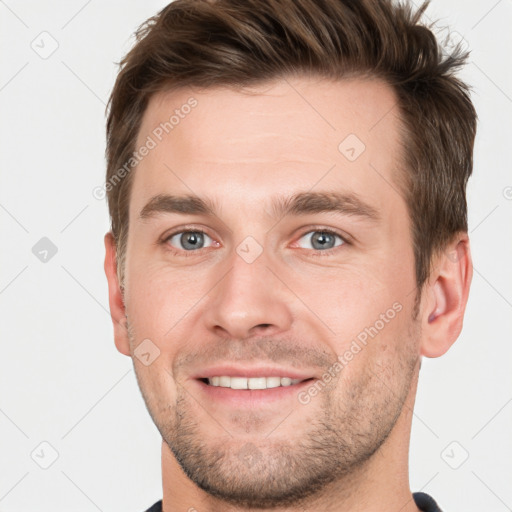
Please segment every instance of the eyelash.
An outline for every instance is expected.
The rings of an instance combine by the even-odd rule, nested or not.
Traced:
[[[307,234],[315,232],[320,232],[339,237],[344,242],[340,245],[323,251],[311,249],[305,249],[312,252],[311,256],[318,257],[331,255],[331,253],[339,249],[345,245],[350,245],[350,242],[346,239],[348,238],[334,230],[317,226],[314,226],[303,232],[298,238],[298,241]],[[165,246],[168,251],[175,255],[180,256],[189,257],[201,252],[201,249],[193,251],[178,250],[168,244],[169,240],[175,235],[190,232],[197,233],[201,233],[209,236],[207,232],[200,228],[181,228],[181,229],[173,232],[163,238],[160,243]]]

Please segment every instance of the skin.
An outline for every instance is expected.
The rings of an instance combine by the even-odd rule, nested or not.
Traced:
[[[416,511],[408,481],[408,455],[412,414],[422,356],[438,357],[447,351],[460,332],[472,274],[467,234],[461,233],[433,260],[433,270],[422,291],[417,316],[413,315],[417,290],[408,211],[395,180],[401,154],[398,111],[393,90],[378,80],[329,81],[298,76],[246,90],[220,88],[179,90],[155,95],[147,106],[136,147],[192,95],[199,104],[137,165],[131,195],[124,296],[117,281],[116,248],[111,232],[105,236],[105,264],[116,346],[121,353],[132,357],[140,389],[162,437],[163,511],[304,511]],[[397,303],[401,310],[305,405],[295,393],[272,403],[246,405],[211,400],[192,377],[207,365],[234,361],[239,364],[295,368],[318,380],[350,347],[353,340]],[[330,212],[273,218],[269,200],[275,195],[311,191],[333,191],[355,194],[378,212],[379,221]],[[193,194],[214,199],[219,209],[214,216],[162,213],[141,220],[140,211],[154,195],[163,194]],[[187,251],[177,238],[164,238],[185,228],[206,230],[205,247]],[[355,134],[367,147],[355,161],[349,161],[337,148],[348,134]],[[338,239],[327,255],[310,237],[324,228],[340,232],[347,242]],[[250,264],[235,250],[250,235],[264,251]],[[161,353],[148,367],[135,356],[135,349],[147,338]]]

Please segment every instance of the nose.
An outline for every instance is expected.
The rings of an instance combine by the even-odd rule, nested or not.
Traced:
[[[209,293],[210,300],[205,305],[205,313],[202,317],[208,329],[219,336],[242,339],[257,335],[273,335],[288,330],[292,323],[292,313],[290,309],[292,293],[279,277],[279,272],[269,268],[269,260],[266,256],[265,250],[254,262],[248,263],[233,250],[233,255],[228,263],[229,269]]]

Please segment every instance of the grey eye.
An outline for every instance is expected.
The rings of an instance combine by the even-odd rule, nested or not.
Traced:
[[[199,231],[184,231],[175,234],[169,238],[169,243],[174,247],[185,250],[190,251],[196,249],[200,249],[211,245],[212,240],[206,233]],[[205,245],[205,238],[210,241],[210,245]]]
[[[309,247],[302,247],[304,248],[318,250],[327,250],[341,245],[345,243],[341,236],[337,234],[330,231],[320,230],[314,230],[316,231],[311,231],[302,236],[299,240],[305,240]],[[339,243],[336,243],[336,238],[339,238]]]

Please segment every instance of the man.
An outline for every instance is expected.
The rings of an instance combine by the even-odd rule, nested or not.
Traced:
[[[472,275],[467,228],[465,186],[471,173],[476,116],[466,87],[453,73],[467,58],[457,49],[444,55],[430,30],[418,23],[426,4],[416,12],[387,0],[222,0],[216,1],[176,0],[138,30],[137,43],[125,58],[111,97],[107,131],[107,194],[113,229],[105,237],[105,266],[117,350],[132,358],[138,382],[150,415],[162,436],[163,498],[150,511],[338,511],[351,512],[441,510],[430,495],[409,491],[408,454],[413,407],[422,357],[439,357],[447,351],[460,333]]]

